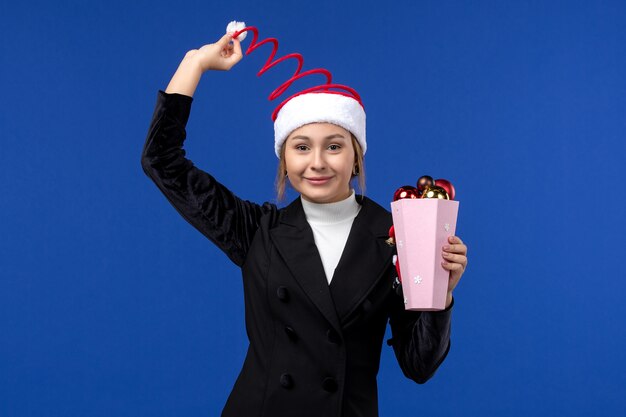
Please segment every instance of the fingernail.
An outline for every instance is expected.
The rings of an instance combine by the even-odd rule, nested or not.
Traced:
[[[443,250],[447,251],[448,250],[450,249],[450,246],[446,245],[447,246],[443,246]]]

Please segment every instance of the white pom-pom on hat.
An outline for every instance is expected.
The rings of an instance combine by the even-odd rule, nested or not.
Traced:
[[[232,21],[227,25],[226,32],[227,33],[234,33],[246,27],[245,22]],[[237,36],[237,40],[242,41],[246,38],[247,32],[245,32]]]

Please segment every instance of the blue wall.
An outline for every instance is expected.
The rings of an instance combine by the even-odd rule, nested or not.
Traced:
[[[425,1],[389,3],[363,1],[241,2],[106,1],[31,2],[0,5],[0,72],[3,96],[0,117],[0,416],[218,416],[240,369],[247,345],[243,319],[242,287],[238,268],[181,218],[143,173],[139,158],[159,89],[164,89],[186,51],[217,40],[230,20],[237,19],[258,27],[262,37],[278,36],[281,53],[302,52],[306,69],[325,66],[337,80],[359,90],[368,113],[367,195],[387,206],[395,188],[425,174],[447,178],[455,184],[460,205],[457,233],[468,245],[469,267],[455,292],[452,351],[433,379],[420,386],[403,377],[390,347],[384,345],[379,382],[381,415],[506,416],[605,415],[623,412],[625,327],[623,258],[626,102],[626,3],[618,1],[584,2]],[[195,95],[186,144],[189,158],[248,200],[272,201],[275,166],[269,93],[293,71],[286,64],[258,78],[256,74],[268,55],[258,50],[228,72],[206,73]]]

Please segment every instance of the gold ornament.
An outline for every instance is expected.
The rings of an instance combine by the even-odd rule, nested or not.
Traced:
[[[449,198],[448,194],[444,188],[439,186],[433,185],[425,187],[422,197],[423,198],[431,198],[444,199],[449,200]]]

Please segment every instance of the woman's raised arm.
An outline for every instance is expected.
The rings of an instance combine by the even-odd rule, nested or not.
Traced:
[[[209,174],[194,166],[191,160],[186,158],[183,144],[186,137],[186,126],[190,113],[193,94],[203,73],[210,69],[227,70],[241,59],[241,50],[238,40],[229,45],[230,35],[227,34],[216,43],[207,45],[187,53],[165,91],[159,90],[156,105],[142,153],[141,164],[144,171],[154,182],[170,202],[185,219],[226,253],[233,262],[241,266],[245,260],[248,249],[256,231],[261,217],[269,212],[278,212],[275,205],[266,203],[262,206],[239,198]]]

